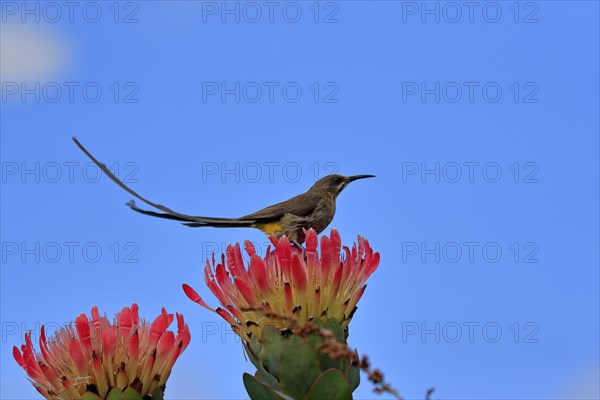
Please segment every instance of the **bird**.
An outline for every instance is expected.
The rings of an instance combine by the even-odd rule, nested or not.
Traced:
[[[74,136],[74,143],[114,182],[130,194],[152,207],[163,212],[157,212],[138,208],[134,200],[125,203],[133,210],[145,215],[178,221],[189,227],[201,227],[234,228],[247,227],[259,229],[267,235],[279,239],[285,235],[291,242],[301,245],[305,239],[305,230],[313,229],[320,234],[333,220],[336,210],[336,200],[339,194],[352,182],[362,179],[375,177],[375,175],[362,175],[346,176],[338,174],[327,175],[316,181],[306,192],[293,197],[285,201],[274,204],[247,215],[237,218],[225,218],[187,215],[174,211],[163,205],[155,203],[143,197],[120,180],[102,163],[95,158]]]

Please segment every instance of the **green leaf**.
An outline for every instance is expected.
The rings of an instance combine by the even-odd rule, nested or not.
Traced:
[[[290,336],[286,342],[281,359],[280,376],[280,380],[282,391],[295,399],[301,399],[305,398],[308,391],[321,372],[316,350],[310,345],[306,339],[298,336]]]
[[[82,396],[82,400],[101,400],[101,399],[97,394],[90,392],[85,392]]]
[[[262,364],[259,358],[261,349],[260,344],[257,340],[252,340],[244,346],[245,352],[248,356],[253,365],[258,369],[262,369]]]
[[[341,371],[336,369],[330,369],[321,374],[311,388],[307,398],[309,400],[335,399],[338,400],[352,400],[352,392],[348,384]]]
[[[267,325],[263,330],[260,342],[261,347],[260,354],[260,359],[265,369],[273,376],[278,379],[280,375],[280,369],[282,353],[284,347],[286,343],[286,339],[281,334],[274,326]]]
[[[261,351],[260,343],[256,340],[251,341],[246,343],[244,347],[245,352],[248,356],[253,364],[256,368],[255,378],[261,382],[269,386],[275,390],[280,390],[280,385],[276,378],[267,371],[264,367],[261,360],[257,355],[259,355]]]
[[[349,367],[346,373],[346,378],[349,384],[350,388],[352,392],[359,386],[360,382],[360,369],[357,367],[353,366],[349,366]]]
[[[265,370],[261,366],[261,368],[257,370],[255,374],[255,378],[260,382],[268,386],[277,391],[281,390],[279,382],[270,374]]]
[[[152,400],[164,400],[164,394],[163,390],[159,387],[157,387],[152,394]]]
[[[345,370],[346,363],[344,359],[339,359],[335,360],[331,358],[320,350],[319,354],[319,358],[321,365],[323,371],[333,368],[342,370]],[[336,340],[341,343],[345,343],[344,333],[343,329],[339,323],[334,319],[330,319],[327,324],[322,327],[329,330],[333,333]]]
[[[122,390],[116,387],[113,387],[109,392],[107,395],[106,400],[120,400],[122,394]]]
[[[317,334],[311,334],[306,337],[311,345],[316,348],[316,344],[323,342],[323,338],[321,335]],[[321,320],[317,319],[315,319],[311,321],[311,323],[320,328],[326,328]]]
[[[319,361],[321,366],[321,370],[324,371],[333,368],[341,370],[345,369],[344,368],[344,359],[340,358],[336,360],[333,359],[326,354],[321,350],[319,352]]]
[[[245,388],[251,400],[281,400],[282,398],[275,393],[275,391],[266,385],[260,382],[254,377],[247,373],[243,373],[243,380]]]
[[[120,398],[120,400],[143,400],[142,396],[138,391],[131,387],[128,387],[122,394]]]
[[[338,321],[334,319],[330,319],[327,323],[325,327],[326,328],[330,330],[334,333],[336,339],[341,343],[346,343],[346,336],[344,330]]]

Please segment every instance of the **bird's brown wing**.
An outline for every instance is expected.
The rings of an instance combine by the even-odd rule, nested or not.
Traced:
[[[307,192],[293,197],[288,200],[269,206],[255,212],[239,218],[239,220],[253,220],[259,222],[267,222],[270,220],[277,220],[281,218],[286,214],[291,214],[302,217],[307,216],[313,213],[320,201],[320,197],[314,194]]]

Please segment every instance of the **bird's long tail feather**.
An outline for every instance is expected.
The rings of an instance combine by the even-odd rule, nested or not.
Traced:
[[[163,205],[155,203],[143,197],[120,180],[110,171],[106,165],[95,158],[74,136],[73,138],[74,142],[108,177],[123,189],[138,199],[151,206],[163,212],[161,213],[138,208],[133,200],[129,201],[127,204],[132,210],[147,215],[184,222],[186,226],[195,227],[211,226],[214,227],[246,227],[251,226],[257,221],[248,219],[228,218],[220,218],[197,216],[193,216],[179,213]]]

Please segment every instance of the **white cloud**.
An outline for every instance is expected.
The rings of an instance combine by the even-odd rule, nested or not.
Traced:
[[[69,57],[66,43],[63,38],[48,28],[26,24],[0,24],[0,82],[19,82],[46,81],[54,78],[67,66]]]

